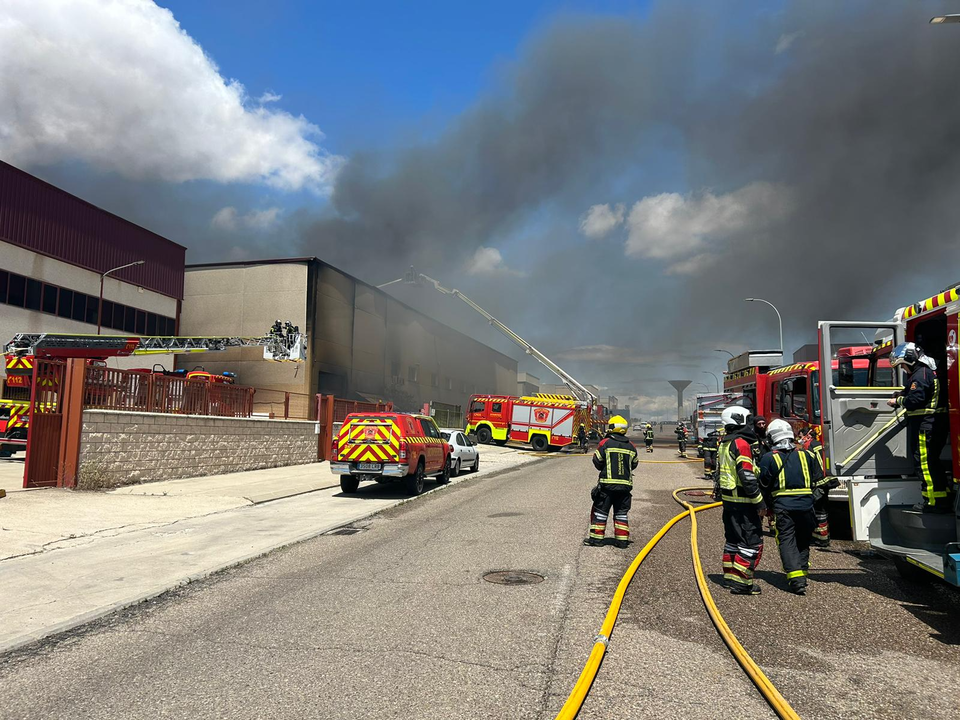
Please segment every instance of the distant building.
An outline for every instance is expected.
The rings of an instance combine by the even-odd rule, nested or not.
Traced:
[[[517,377],[517,395],[521,397],[525,396],[534,395],[540,391],[540,379],[532,374],[520,372]]]
[[[810,362],[816,362],[819,358],[819,346],[816,342],[811,344],[805,344],[795,351],[793,355],[793,363]]]
[[[517,361],[417,311],[380,290],[314,257],[216,263],[187,266],[181,331],[186,335],[261,335],[277,320],[292,322],[309,336],[307,359],[303,365],[263,362],[260,348],[235,349],[200,358],[178,357],[178,364],[189,369],[201,362],[207,370],[236,372],[242,385],[313,395],[320,392],[347,398],[393,401],[400,410],[416,410],[429,400],[466,407],[471,393],[514,394],[518,385]]]
[[[613,410],[617,410],[619,407],[619,401],[617,397],[613,396],[609,396],[607,400],[607,404],[606,405],[608,409]]]
[[[15,334],[48,332],[96,334],[99,318],[103,334],[176,335],[184,282],[185,247],[97,207],[0,160],[0,345],[9,342]],[[139,367],[160,363],[172,369],[172,355],[108,360],[110,366]],[[106,277],[103,284],[103,305],[99,301],[101,274],[141,259],[144,264],[122,269]]]

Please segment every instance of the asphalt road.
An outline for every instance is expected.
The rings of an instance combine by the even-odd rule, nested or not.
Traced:
[[[641,544],[678,510],[668,491],[698,482],[698,464],[648,463],[675,459],[675,452],[665,446],[643,457],[631,518],[637,544],[630,550],[582,547],[594,474],[586,456],[559,457],[502,476],[468,481],[378,515],[353,534],[328,535],[277,552],[65,636],[0,659],[1,718],[551,718],[559,709],[579,674],[620,576]],[[960,685],[960,594],[938,585],[916,586],[900,580],[888,562],[856,553],[850,542],[817,554],[809,595],[802,599],[785,593],[772,539],[760,567],[764,594],[755,598],[731,597],[716,588],[715,597],[734,631],[803,718],[955,718]],[[598,678],[581,718],[763,718],[774,717],[719,640],[702,607],[690,570],[689,524],[678,524],[644,563],[630,589]],[[705,567],[716,577],[721,539],[718,510],[701,513],[701,546]],[[503,586],[483,581],[484,572],[523,569],[546,577],[539,585]],[[365,493],[390,492],[371,486]]]

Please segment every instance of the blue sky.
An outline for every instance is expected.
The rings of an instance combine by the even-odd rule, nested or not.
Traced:
[[[516,61],[518,48],[531,33],[563,13],[642,15],[649,3],[618,0],[567,2],[488,0],[484,2],[444,2],[436,0],[409,2],[311,2],[307,0],[177,0],[157,3],[172,10],[182,26],[218,64],[224,77],[239,78],[253,95],[270,89],[283,96],[282,105],[288,111],[305,115],[327,133],[326,145],[335,152],[349,154],[355,150],[436,135],[454,115],[466,109],[495,79],[500,63]]]

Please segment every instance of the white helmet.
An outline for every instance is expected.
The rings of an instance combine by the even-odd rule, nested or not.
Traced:
[[[775,419],[768,424],[767,431],[767,435],[775,445],[786,439],[795,439],[794,431],[791,425],[783,419]]]
[[[746,426],[750,417],[750,411],[741,406],[731,406],[724,409],[721,415],[721,423],[724,427],[735,426]]]

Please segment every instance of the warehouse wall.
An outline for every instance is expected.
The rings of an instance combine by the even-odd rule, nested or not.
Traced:
[[[272,264],[188,269],[185,276],[184,299],[181,315],[181,333],[188,336],[260,336],[267,332],[275,320],[288,321],[308,332],[306,306],[308,267],[306,263]],[[310,393],[310,376],[300,364],[264,361],[262,348],[240,348],[221,352],[178,356],[177,367],[191,370],[200,365],[210,372],[236,372],[240,384],[287,392]]]
[[[241,383],[256,387],[314,394],[320,392],[346,397],[366,396],[395,402],[401,409],[416,410],[429,400],[465,406],[471,393],[482,392],[514,393],[517,386],[517,361],[408,307],[383,292],[315,259],[293,259],[288,262],[243,263],[187,267],[182,322],[183,334],[255,334],[275,318],[288,319],[306,329],[309,339],[307,362],[301,365],[262,362],[259,351],[249,350],[179,360],[180,368],[202,363],[208,370],[237,372]]]

